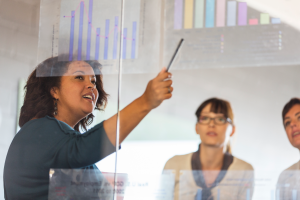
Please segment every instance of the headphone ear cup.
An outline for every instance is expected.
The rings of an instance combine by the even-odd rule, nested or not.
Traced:
[[[231,135],[231,134],[233,130],[233,126],[231,125],[232,124],[228,125],[226,132],[226,135]]]

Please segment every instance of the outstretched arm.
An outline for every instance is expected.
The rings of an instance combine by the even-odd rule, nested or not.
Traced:
[[[120,113],[120,133],[119,142],[121,143],[129,134],[141,121],[151,110],[159,106],[163,101],[172,97],[171,91],[173,91],[172,85],[172,81],[170,80],[171,74],[167,72],[165,67],[157,76],[149,82],[145,91],[143,95],[135,100],[123,109]],[[117,115],[114,116],[105,121],[104,121],[103,125],[108,137],[112,144],[116,145],[116,129]]]

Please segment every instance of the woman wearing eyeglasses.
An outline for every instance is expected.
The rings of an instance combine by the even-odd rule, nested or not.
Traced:
[[[176,170],[175,181],[175,186],[174,195],[176,200],[197,200],[228,199],[232,200],[251,199],[253,191],[253,167],[248,163],[233,156],[231,152],[229,141],[235,132],[235,126],[233,120],[233,113],[229,102],[217,98],[213,98],[207,100],[200,105],[196,112],[197,122],[195,127],[196,133],[200,136],[201,142],[198,151],[185,155],[177,155],[168,160],[163,170]]]

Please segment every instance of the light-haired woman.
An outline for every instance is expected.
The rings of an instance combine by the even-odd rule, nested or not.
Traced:
[[[201,142],[198,151],[184,155],[177,155],[168,160],[163,170],[175,170],[175,188],[174,195],[176,200],[190,200],[199,199],[203,200],[222,199],[251,199],[253,191],[253,167],[248,163],[233,156],[231,153],[229,142],[230,138],[235,132],[234,118],[232,109],[229,102],[218,98],[212,98],[203,102],[196,111],[197,122],[195,127],[196,133],[200,136]]]

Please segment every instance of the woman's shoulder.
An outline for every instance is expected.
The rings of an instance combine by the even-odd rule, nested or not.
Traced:
[[[253,166],[249,163],[243,160],[236,157],[234,157],[233,162],[230,167],[229,170],[245,170],[252,171],[254,170]]]
[[[300,161],[297,162],[284,170],[284,171],[281,172],[279,177],[278,179],[277,186],[279,186],[279,187],[287,183],[294,183],[294,182],[297,178],[299,176],[300,170],[299,172],[300,166]]]
[[[74,128],[73,130],[70,126],[63,122],[61,122],[54,118],[49,116],[47,116],[40,118],[31,120],[24,124],[24,125],[20,130],[20,132],[25,132],[35,130],[54,131],[61,131],[66,133],[70,132],[74,132]]]
[[[165,170],[170,169],[176,169],[187,170],[191,170],[191,160],[193,152],[188,154],[182,155],[176,155],[169,159],[166,163],[164,168]]]
[[[299,161],[295,163],[289,167],[284,170],[285,171],[299,170],[300,168],[300,161]]]
[[[281,172],[280,177],[281,178],[288,176],[291,174],[295,173],[299,173],[298,170],[300,170],[300,161],[297,162],[287,168],[283,171]]]

